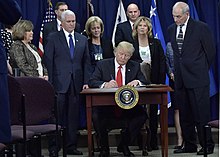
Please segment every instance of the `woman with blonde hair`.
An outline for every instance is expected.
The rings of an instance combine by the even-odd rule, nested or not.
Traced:
[[[13,68],[18,68],[20,72],[20,76],[29,76],[40,77],[44,79],[48,80],[47,71],[44,67],[42,63],[42,61],[37,49],[31,42],[33,39],[33,31],[34,27],[31,21],[27,20],[19,20],[13,27],[12,36],[14,41],[12,45],[11,44],[11,49],[9,50],[10,54],[10,62]]]
[[[142,16],[140,16],[136,21],[134,24],[132,35],[134,39],[134,45],[135,51],[131,59],[135,60],[141,64],[141,69],[147,80],[149,79],[152,84],[165,84],[166,73],[165,70],[165,57],[163,49],[161,45],[160,40],[156,39],[153,37],[151,20],[149,18]],[[150,105],[149,114],[149,125],[151,134],[151,138],[150,143],[148,146],[148,150],[157,150],[158,148],[157,139],[158,117],[157,119],[158,106],[156,105]]]
[[[87,21],[85,26],[87,37],[88,35],[88,43],[89,51],[91,59],[91,63],[93,67],[93,72],[95,67],[97,61],[107,58],[111,58],[114,57],[113,48],[112,42],[110,40],[102,38],[102,36],[104,32],[104,25],[102,19],[97,16],[91,16]]]

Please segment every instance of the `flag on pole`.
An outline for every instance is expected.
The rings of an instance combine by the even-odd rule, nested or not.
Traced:
[[[88,18],[94,15],[94,7],[91,1],[93,0],[87,0],[87,18]]]
[[[218,91],[217,86],[217,84],[214,77],[214,73],[212,67],[211,67],[209,71],[210,85],[210,97],[214,96]],[[195,7],[194,2],[193,0],[188,0],[188,4],[190,9],[190,15],[193,19],[198,20],[199,20],[199,15],[198,17],[197,11]]]
[[[152,25],[153,33],[154,37],[160,40],[162,46],[165,53],[166,47],[166,46],[163,34],[161,27],[159,18],[156,5],[156,0],[152,0],[151,5],[150,13],[150,17]],[[171,105],[171,102],[169,94],[168,96],[168,107],[172,106]],[[169,84],[169,80],[167,74],[166,77],[166,84]]]
[[[43,48],[43,34],[44,24],[52,21],[56,18],[55,15],[54,11],[53,10],[52,4],[50,0],[48,0],[48,8],[47,8],[45,16],[42,23],[40,33],[39,44],[38,51],[40,56],[43,56],[44,51]]]
[[[116,29],[117,28],[117,24],[127,21],[126,13],[123,5],[122,0],[120,0],[117,12],[117,14],[114,27],[112,38],[112,43],[114,47],[115,45],[115,40],[114,42]]]
[[[87,0],[87,19],[94,15],[94,7],[92,3],[92,0]],[[86,29],[84,29],[81,33],[82,35],[87,36],[86,31]]]
[[[152,0],[150,12],[150,17],[152,24],[154,37],[160,40],[162,46],[164,50],[165,53],[166,47],[166,46],[163,34],[161,27],[159,18],[156,5],[156,0]]]

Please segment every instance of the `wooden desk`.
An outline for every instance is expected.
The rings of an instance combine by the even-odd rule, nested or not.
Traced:
[[[136,88],[139,94],[139,104],[160,104],[160,114],[161,134],[161,143],[162,157],[168,157],[168,121],[167,96],[167,92],[173,90],[168,86],[163,85],[161,86],[154,86],[142,87]],[[86,104],[87,120],[88,140],[88,145],[89,157],[93,156],[92,155],[92,144],[93,146],[92,139],[92,133],[91,135],[92,127],[92,106],[101,106],[112,105],[116,105],[114,97],[115,97],[115,92],[117,88],[106,89],[102,88],[103,89],[96,88],[92,88],[90,89],[86,89],[81,92],[81,94],[85,94],[86,98]]]

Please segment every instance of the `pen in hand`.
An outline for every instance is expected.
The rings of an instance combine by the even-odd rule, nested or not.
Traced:
[[[117,83],[112,74],[110,75],[111,79],[110,81],[106,83],[106,87],[109,88],[113,88],[118,87]]]

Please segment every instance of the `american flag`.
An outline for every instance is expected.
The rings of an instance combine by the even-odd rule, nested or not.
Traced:
[[[44,51],[43,48],[43,34],[44,24],[52,21],[56,18],[55,15],[54,11],[53,10],[52,4],[50,0],[48,0],[48,7],[44,18],[42,23],[40,33],[39,44],[38,51],[41,57],[42,56],[43,56]]]

